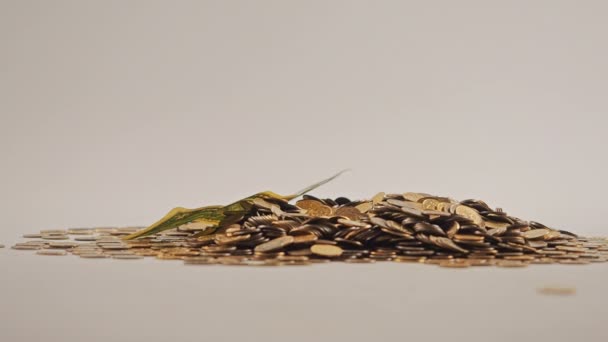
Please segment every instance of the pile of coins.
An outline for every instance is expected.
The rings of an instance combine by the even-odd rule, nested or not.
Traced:
[[[42,255],[77,255],[83,258],[139,259],[149,257],[166,260],[180,260],[189,265],[254,265],[258,266],[305,265],[332,261],[350,263],[397,262],[435,264],[444,267],[463,268],[473,266],[523,267],[532,264],[585,264],[608,261],[608,238],[584,238],[566,231],[554,229],[533,221],[526,221],[509,215],[500,208],[493,209],[481,200],[456,201],[450,198],[420,193],[386,194],[380,193],[369,200],[352,201],[346,198],[321,199],[306,195],[294,205],[279,199],[254,199],[252,209],[237,222],[223,227],[210,227],[194,223],[128,242],[122,239],[143,227],[111,228],[84,228],[61,230],[50,230],[23,236],[34,240],[16,244],[12,249],[35,250]]]

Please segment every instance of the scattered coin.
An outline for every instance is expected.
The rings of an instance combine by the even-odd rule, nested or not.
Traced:
[[[42,234],[25,234],[24,233],[23,238],[41,238],[42,236]]]
[[[79,257],[84,258],[107,258],[107,256],[101,253],[84,253],[79,255],[81,256]]]
[[[471,264],[467,262],[460,262],[446,261],[442,261],[444,262],[440,262],[439,265],[440,267],[457,268],[466,268],[470,266],[471,266]]]
[[[53,241],[49,243],[49,247],[52,248],[57,248],[61,249],[68,248],[76,247],[78,244],[78,243],[67,241],[57,242]]]
[[[144,257],[139,255],[131,254],[120,254],[116,255],[113,255],[112,258],[115,259],[129,260],[136,259],[143,259]]]
[[[343,252],[342,248],[339,247],[334,245],[316,244],[310,248],[312,253],[317,255],[329,257],[335,257],[340,256]]]
[[[57,249],[42,249],[44,250],[39,250],[35,253],[40,255],[57,256],[62,256],[67,255],[67,252],[65,250]]]
[[[496,265],[500,267],[523,267],[528,266],[528,264],[524,262],[516,261],[505,260],[501,260],[496,262]]]
[[[69,236],[68,235],[60,234],[42,234],[41,237],[42,239],[49,240],[68,240],[69,238]]]

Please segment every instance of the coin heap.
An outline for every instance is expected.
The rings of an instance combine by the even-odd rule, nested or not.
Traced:
[[[34,250],[43,255],[62,255],[73,254],[85,258],[139,259],[147,256],[167,260],[181,260],[188,265],[207,265],[211,264],[272,266],[285,265],[306,265],[325,262],[368,263],[383,261],[423,263],[456,268],[479,266],[521,267],[531,264],[583,264],[608,261],[608,238],[584,238],[566,231],[554,229],[533,221],[526,221],[509,215],[500,208],[493,209],[481,200],[456,201],[450,198],[420,193],[389,194],[379,193],[370,200],[352,201],[346,198],[320,199],[306,195],[294,205],[279,199],[255,199],[251,210],[237,222],[214,230],[204,225],[188,224],[147,237],[125,242],[122,238],[137,231],[143,227],[111,228],[83,228],[63,230],[47,230],[23,237],[41,239],[16,244],[13,249]]]

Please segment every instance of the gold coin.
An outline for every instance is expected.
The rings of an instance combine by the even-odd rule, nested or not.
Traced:
[[[362,214],[357,208],[353,207],[341,207],[336,210],[335,215],[336,216],[341,216],[346,217],[352,220],[357,220]]]
[[[97,237],[95,236],[79,236],[74,238],[75,241],[80,241],[85,242],[96,241],[97,239]]]
[[[217,263],[217,259],[209,257],[186,257],[184,258],[183,259],[185,264],[193,265],[198,264],[196,265],[209,264],[215,264]]]
[[[308,199],[304,199],[296,202],[296,206],[302,209],[306,210],[313,209],[320,206],[323,206],[324,204],[316,200]]]
[[[43,236],[40,234],[25,234],[21,237],[26,238],[40,238]]]
[[[510,223],[505,222],[501,222],[490,220],[485,220],[485,227],[491,229],[505,229],[511,225]]]
[[[300,208],[306,210],[307,215],[315,217],[326,216],[330,216],[333,212],[332,208],[318,201],[314,200],[310,200],[300,200],[295,204]]]
[[[143,259],[143,256],[134,254],[118,254],[111,257],[114,259],[130,260],[134,259]]]
[[[42,249],[44,250],[39,250],[35,253],[40,255],[57,256],[63,256],[67,255],[67,252],[65,250],[55,249]]]
[[[54,235],[48,235],[42,234],[41,238],[45,240],[68,240],[70,236],[66,235],[62,235],[58,234],[57,235],[53,234]]]
[[[268,252],[278,250],[293,243],[294,241],[294,237],[292,236],[284,236],[277,238],[261,244],[256,246],[254,250],[257,252]]]
[[[557,261],[561,264],[590,264],[590,262],[589,260],[577,259],[561,259]]]
[[[67,231],[62,229],[55,229],[53,230],[42,230],[41,229],[40,234],[45,235],[66,235],[67,233]]]
[[[375,205],[383,201],[384,197],[385,197],[385,193],[383,192],[379,192],[379,193],[373,196],[372,199],[372,205]]]
[[[455,213],[461,216],[471,219],[474,223],[480,227],[485,227],[485,222],[477,210],[474,209],[463,205],[458,205],[455,210]]]
[[[585,248],[576,247],[564,246],[556,246],[556,249],[559,250],[569,252],[578,252],[582,253],[587,252],[587,249]]]
[[[319,239],[318,238],[316,235],[312,234],[304,234],[302,235],[297,235],[293,237],[293,239],[292,243],[295,244],[307,243],[311,243]]]
[[[360,227],[365,228],[369,226],[369,224],[367,223],[362,222],[348,219],[344,219],[340,218],[336,221],[339,223],[348,227]]]
[[[107,256],[103,254],[99,253],[84,253],[79,255],[81,256],[79,257],[84,258],[107,258]]]
[[[407,192],[403,194],[402,193],[403,198],[408,201],[414,202],[418,202],[421,199],[432,196],[430,194],[422,193]]]
[[[428,210],[437,210],[440,203],[441,202],[437,200],[432,198],[427,198],[422,201],[422,205],[423,209]]]
[[[326,205],[322,205],[315,208],[309,209],[307,210],[307,214],[314,217],[329,216],[331,216],[333,212],[332,208]]]
[[[351,258],[347,259],[342,260],[346,263],[375,263],[376,261],[372,259],[368,258]]]
[[[550,233],[550,229],[533,229],[523,233],[523,236],[527,239],[533,240],[534,239],[540,239],[546,236]]]
[[[305,249],[301,249],[295,250],[287,251],[287,254],[291,256],[308,256],[312,254],[312,253],[310,250],[310,248],[303,248]]]
[[[335,257],[340,256],[343,252],[342,248],[339,247],[334,245],[319,244],[315,244],[310,248],[312,253],[317,255],[329,257]]]
[[[28,245],[18,244],[13,246],[10,248],[17,250],[38,250],[42,248],[44,246],[36,245]]]
[[[72,248],[78,245],[78,243],[68,241],[62,242],[56,242],[54,241],[49,243],[49,247],[53,248],[64,249]]]
[[[89,228],[71,228],[67,230],[67,234],[72,235],[89,235],[93,233],[93,229]]]
[[[469,262],[459,262],[447,261],[443,261],[439,263],[440,268],[441,267],[456,268],[466,268],[470,266],[471,266]]]
[[[362,213],[366,213],[370,210],[371,210],[373,206],[372,202],[363,202],[354,207]]]
[[[511,260],[500,260],[496,262],[496,265],[500,267],[524,267],[528,266],[528,264],[524,262]]]
[[[406,255],[402,256],[397,256],[391,260],[395,262],[406,263],[423,263],[426,259],[426,257],[422,256],[409,256]]]
[[[454,238],[463,241],[484,241],[484,236],[480,235],[462,234],[455,234]]]

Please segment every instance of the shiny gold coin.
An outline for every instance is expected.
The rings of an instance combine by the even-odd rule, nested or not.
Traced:
[[[427,258],[423,256],[397,256],[391,259],[395,262],[406,263],[423,263],[425,262]]]
[[[295,204],[302,209],[306,210],[306,214],[310,216],[317,217],[326,216],[330,216],[333,212],[332,208],[320,202],[315,200],[306,199],[304,200],[300,200]]]
[[[339,256],[343,253],[343,249],[337,246],[333,245],[319,244],[314,244],[310,249],[312,253],[317,255],[329,257],[335,257]]]
[[[364,202],[355,206],[356,209],[362,213],[366,213],[370,210],[371,210],[373,206],[372,202]]]
[[[324,206],[324,204],[316,200],[308,199],[304,199],[296,202],[296,206],[302,209],[307,210],[316,208],[320,206]]]
[[[441,202],[436,199],[432,198],[427,198],[422,201],[422,205],[423,209],[428,210],[437,210]]]
[[[381,203],[385,196],[385,193],[383,192],[379,192],[379,193],[373,196],[371,200],[372,201],[372,205],[377,205],[375,204]]]
[[[482,228],[485,227],[485,222],[477,210],[474,209],[467,206],[462,205],[458,205],[455,210],[456,214],[467,218],[471,220],[477,225]]]

